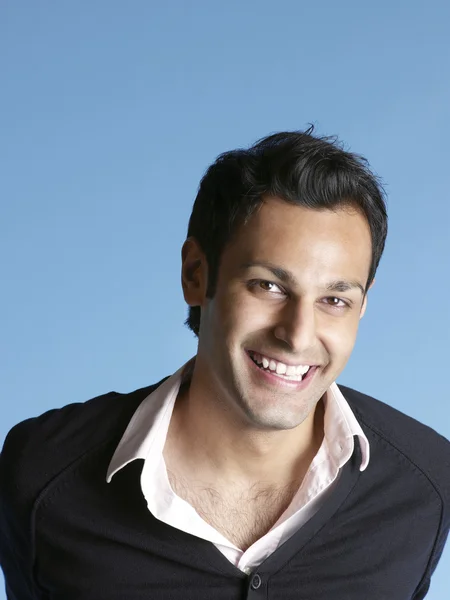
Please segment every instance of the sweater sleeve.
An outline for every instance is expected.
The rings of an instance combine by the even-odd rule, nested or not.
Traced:
[[[448,524],[447,527],[443,529],[437,541],[435,549],[425,576],[421,582],[412,599],[413,600],[423,600],[426,596],[430,588],[431,578],[437,566],[443,552],[449,532]]]
[[[29,497],[27,486],[22,484],[26,474],[21,466],[21,452],[31,424],[30,420],[17,425],[9,432],[0,455],[0,566],[4,572],[7,600],[37,600],[41,597],[33,581],[33,550],[31,518],[33,499]]]
[[[157,386],[148,386],[125,396],[122,402],[117,401],[123,396],[113,391],[83,403],[72,403],[57,409],[50,410],[37,417],[19,423],[7,435],[0,457],[0,566],[4,573],[8,600],[40,600],[47,597],[46,591],[41,588],[37,580],[36,572],[34,512],[43,491],[67,467],[92,448],[102,444],[112,436],[118,442],[138,405]]]

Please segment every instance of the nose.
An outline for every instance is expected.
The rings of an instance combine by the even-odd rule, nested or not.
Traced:
[[[299,354],[304,354],[306,350],[314,348],[316,339],[316,314],[314,308],[314,304],[303,299],[289,302],[285,305],[280,316],[280,320],[275,328],[274,333],[275,337],[289,346],[292,352]]]

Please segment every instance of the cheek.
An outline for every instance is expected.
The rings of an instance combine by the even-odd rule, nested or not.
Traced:
[[[230,351],[237,348],[253,342],[262,335],[266,335],[274,316],[260,304],[256,302],[250,297],[237,294],[221,299],[217,304],[214,317],[215,327],[216,331],[220,331],[221,337],[221,342],[227,346]]]
[[[231,340],[235,339],[238,344],[249,334],[259,329],[263,321],[261,314],[241,304],[234,303],[229,306],[223,314],[223,318],[221,326],[223,334],[227,339]]]
[[[267,332],[274,328],[280,320],[280,316],[276,307],[270,306],[269,303],[259,302],[254,298],[250,297],[242,299],[242,297],[234,302],[231,310],[233,317],[233,324],[234,328],[244,334],[246,333],[252,335],[262,332]]]
[[[227,295],[216,293],[215,297],[209,301],[207,311],[207,320],[205,320],[208,330],[207,335],[213,339],[212,341],[217,345],[217,341],[220,340],[220,346],[228,346],[232,345],[232,340],[243,326],[248,319],[248,314],[243,311],[237,298]]]
[[[344,319],[340,322],[329,323],[322,336],[322,340],[331,356],[337,361],[346,362],[352,352],[356,340],[356,336],[358,328],[359,319],[351,318]]]

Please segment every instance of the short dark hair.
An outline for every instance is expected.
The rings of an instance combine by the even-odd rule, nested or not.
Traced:
[[[384,248],[387,231],[387,215],[384,191],[378,177],[374,175],[364,157],[344,150],[337,137],[320,137],[313,135],[313,126],[305,131],[280,132],[261,139],[248,149],[240,149],[222,153],[207,170],[201,181],[190,218],[187,235],[196,239],[205,255],[208,266],[207,297],[213,297],[215,290],[222,252],[241,224],[245,223],[267,197],[277,197],[289,203],[317,210],[325,209],[334,210],[348,206],[355,206],[364,214],[370,227],[372,243],[372,259],[365,292],[373,281]],[[186,325],[198,336],[200,323],[200,307],[190,307]]]

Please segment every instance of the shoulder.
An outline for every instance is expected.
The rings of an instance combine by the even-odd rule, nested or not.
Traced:
[[[370,443],[377,445],[382,444],[411,462],[429,480],[446,502],[450,505],[450,441],[430,427],[405,414],[391,406],[377,399],[345,386],[339,385],[340,389],[355,415],[368,438]]]
[[[102,445],[115,439],[119,442],[128,423],[141,401],[160,384],[156,384],[127,394],[111,392],[81,403],[70,404],[58,409],[48,411],[37,417],[28,419],[14,426],[6,437],[0,456],[0,487],[2,500],[9,502],[31,504],[43,488],[58,474],[81,457]]]

